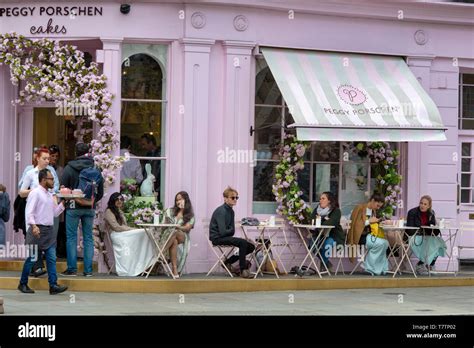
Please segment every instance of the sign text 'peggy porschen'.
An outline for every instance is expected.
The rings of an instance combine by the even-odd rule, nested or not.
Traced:
[[[26,6],[22,7],[0,7],[0,18],[19,17],[41,17],[45,16],[54,17],[68,17],[73,19],[77,16],[102,16],[103,12],[103,8],[94,6]],[[53,18],[49,18],[47,24],[38,26],[35,25],[30,27],[30,33],[34,35],[37,34],[67,34],[66,26],[54,25]]]

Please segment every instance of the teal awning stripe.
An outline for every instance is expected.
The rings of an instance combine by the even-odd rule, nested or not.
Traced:
[[[434,103],[405,63],[402,58],[394,57],[270,48],[264,47],[262,52],[294,119],[298,137],[302,140],[383,141],[439,141],[446,140],[445,131],[439,111]]]

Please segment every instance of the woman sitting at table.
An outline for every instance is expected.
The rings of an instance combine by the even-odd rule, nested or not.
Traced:
[[[415,270],[419,274],[426,274],[428,270],[428,266],[433,267],[438,256],[445,256],[446,246],[444,240],[439,236],[441,232],[437,229],[425,229],[424,233],[429,235],[422,236],[418,234],[410,237],[410,247],[419,260]],[[423,195],[420,200],[419,206],[412,209],[408,212],[407,219],[407,226],[419,227],[424,226],[436,226],[436,221],[435,214],[432,208],[432,200],[430,196],[426,195]]]
[[[352,212],[351,217],[351,227],[348,234],[348,244],[353,245],[365,245],[367,252],[364,262],[365,271],[373,275],[385,274],[388,270],[388,261],[386,252],[389,245],[382,230],[379,225],[382,219],[377,217],[377,211],[383,206],[385,199],[383,195],[375,192],[371,197],[369,202],[356,206]]]
[[[330,269],[332,265],[329,260],[329,257],[335,243],[344,245],[345,241],[345,237],[344,232],[340,224],[341,216],[341,211],[339,208],[339,204],[335,196],[330,192],[323,192],[320,197],[318,206],[312,211],[311,220],[321,217],[321,225],[334,226],[335,228],[331,229],[328,236],[320,249],[321,261]],[[314,233],[309,242],[311,247],[318,235]],[[314,230],[318,233],[323,230]]]
[[[165,248],[165,257],[171,259],[173,275],[178,277],[183,270],[190,247],[189,231],[194,227],[195,222],[193,208],[187,192],[181,191],[176,194],[175,199],[175,205],[172,207],[167,209],[164,214],[165,223],[176,224],[180,226],[165,229],[159,237],[160,243],[165,243],[168,239],[168,242]]]
[[[110,235],[114,252],[115,264],[116,273],[120,276],[136,276],[144,272],[151,264],[154,256],[153,252],[153,248],[149,238],[143,229],[134,229],[128,226],[126,219],[122,210],[124,199],[120,193],[116,192],[110,196],[104,216],[104,231]]]

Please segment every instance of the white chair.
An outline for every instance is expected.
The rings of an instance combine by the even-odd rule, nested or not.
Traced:
[[[347,220],[345,221],[341,221],[341,225],[345,234],[344,247],[347,245],[348,232],[350,228],[351,220]],[[336,269],[334,272],[335,275],[337,275],[340,267],[342,268],[342,272],[344,276],[345,275],[345,271],[344,269],[343,262],[342,260],[348,255],[344,255],[340,257],[336,257],[337,261],[338,259]]]
[[[236,247],[231,245],[213,245],[209,238],[209,234],[205,233],[209,246],[214,253],[217,259],[206,275],[208,276],[216,269],[219,264],[223,267],[230,276],[233,277],[233,275],[231,271],[224,262],[235,252]]]
[[[108,271],[107,272],[108,276],[109,275],[114,271],[115,265],[115,261],[112,241],[109,233],[101,230],[99,228],[99,234],[98,234],[100,242],[104,244],[103,245],[99,250],[100,255],[101,254]]]
[[[214,253],[216,257],[216,262],[212,266],[206,275],[206,277],[210,275],[220,264],[225,270],[232,278],[234,277],[231,271],[224,262],[233,254],[237,247],[230,245],[213,245],[209,238],[209,227],[210,219],[203,219],[203,231],[206,239],[210,248]]]
[[[457,247],[458,251],[458,269],[456,273],[459,272],[460,265],[462,257],[461,256],[461,252],[464,250],[474,250],[474,236],[471,235],[474,233],[474,222],[461,222],[460,225],[460,230],[459,243]],[[471,237],[471,241],[469,242],[463,240],[463,235],[466,236],[466,235],[470,235]]]

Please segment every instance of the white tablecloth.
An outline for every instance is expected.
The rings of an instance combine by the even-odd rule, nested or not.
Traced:
[[[137,276],[147,269],[151,265],[154,255],[152,244],[150,240],[146,234],[144,229],[136,229],[131,231],[119,232],[111,232],[111,238],[113,245],[116,271],[119,276]]]

